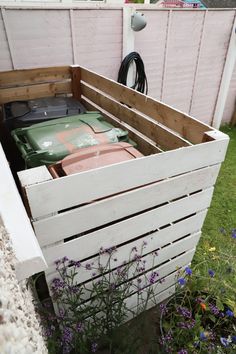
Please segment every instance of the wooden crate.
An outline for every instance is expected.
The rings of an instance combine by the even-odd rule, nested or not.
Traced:
[[[136,141],[138,148],[145,156],[141,158],[53,180],[45,166],[35,168],[20,172],[19,176],[25,195],[26,203],[35,233],[48,265],[46,276],[48,284],[56,274],[55,260],[64,256],[79,260],[86,259],[97,264],[99,247],[117,246],[117,262],[113,264],[114,269],[127,259],[133,247],[140,247],[146,241],[147,245],[143,253],[147,272],[151,272],[155,268],[166,281],[158,284],[155,296],[158,303],[174,292],[176,269],[190,263],[201,234],[201,228],[211,201],[214,185],[227,148],[228,139],[226,135],[195,119],[160,102],[83,68],[76,66],[6,72],[0,73],[0,103],[61,94],[71,94],[75,97],[82,100],[88,109],[101,111],[108,121],[114,125],[128,130],[130,138]],[[77,278],[77,283],[86,282],[91,285],[91,273],[81,268]],[[131,309],[136,306],[136,298],[133,294],[126,302]],[[156,249],[159,254],[154,263],[152,254]]]

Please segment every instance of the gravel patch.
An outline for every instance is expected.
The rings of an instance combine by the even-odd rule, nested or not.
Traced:
[[[16,262],[9,236],[3,226],[0,226],[0,354],[30,354],[34,353],[41,354],[47,354],[48,352],[45,345],[39,320],[37,317],[32,300],[33,300],[31,289],[27,289],[25,281],[18,282],[15,274],[15,270],[14,266]]]

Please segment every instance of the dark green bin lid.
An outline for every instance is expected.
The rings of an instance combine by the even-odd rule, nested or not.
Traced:
[[[105,143],[115,143],[121,141],[128,141],[128,132],[118,128],[114,128],[112,125],[105,121],[102,115],[98,112],[86,112],[86,113],[68,117],[65,117],[33,125],[29,127],[16,129],[12,131],[12,135],[22,155],[26,162],[27,166],[34,167],[41,165],[48,165],[56,162],[62,159],[69,154],[75,152],[77,149]]]

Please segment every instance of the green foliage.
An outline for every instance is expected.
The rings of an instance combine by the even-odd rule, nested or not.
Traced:
[[[209,253],[214,255],[214,269],[208,268],[211,263],[211,257],[207,257],[203,262],[197,265],[192,270],[188,267],[178,274],[176,294],[170,299],[166,305],[162,305],[161,328],[162,335],[160,341],[162,347],[163,353],[176,353],[185,354],[189,353],[193,354],[198,353],[228,353],[232,354],[236,352],[236,289],[230,285],[230,277],[235,278],[236,260],[236,231],[234,228],[230,233],[226,235],[229,241],[233,240],[233,245],[229,254],[217,252],[216,249],[211,249]],[[226,271],[230,265],[231,270],[229,274]],[[228,278],[226,282],[226,274]]]
[[[118,354],[138,353],[142,342],[138,334],[141,330],[139,321],[134,325],[124,324],[128,319],[137,316],[146,310],[147,303],[153,296],[154,291],[153,287],[155,282],[158,282],[158,274],[153,271],[145,274],[145,263],[142,259],[142,250],[145,246],[145,241],[139,254],[136,247],[132,250],[129,260],[114,268],[116,261],[116,249],[101,250],[97,260],[91,263],[70,260],[66,257],[56,262],[58,277],[53,279],[51,286],[52,298],[56,311],[51,311],[50,304],[46,301],[41,311],[45,326],[45,333],[48,339],[49,354],[68,353],[85,354],[100,351],[107,353]],[[79,280],[79,274],[88,272],[87,281],[82,284]],[[131,296],[132,306],[127,306],[127,299]]]

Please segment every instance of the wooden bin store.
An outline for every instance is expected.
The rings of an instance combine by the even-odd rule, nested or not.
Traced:
[[[190,263],[199,240],[202,226],[211,202],[214,186],[221,164],[225,157],[228,141],[228,136],[197,120],[169,106],[79,66],[68,66],[6,72],[0,72],[0,103],[64,94],[80,99],[89,110],[99,110],[107,120],[115,126],[128,130],[130,138],[137,142],[137,147],[145,156],[140,158],[56,179],[52,179],[45,165],[19,172],[19,176],[25,196],[25,204],[39,244],[47,262],[46,278],[48,283],[56,276],[55,261],[64,256],[74,260],[85,260],[97,263],[99,248],[117,247],[117,261],[114,268],[126,261],[133,247],[140,248],[144,240],[147,244],[142,256],[146,261],[146,269],[147,275],[155,269],[164,280],[155,287],[156,302],[160,302],[175,292],[176,270]],[[82,268],[77,278],[78,282],[91,282],[91,272],[86,272]],[[133,294],[126,302],[131,309],[136,306],[136,298]],[[158,255],[153,265],[153,253],[157,249]]]

